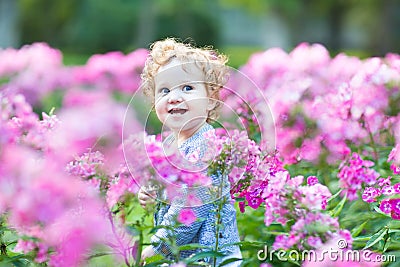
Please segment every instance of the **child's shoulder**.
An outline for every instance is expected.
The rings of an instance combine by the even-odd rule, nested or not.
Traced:
[[[186,155],[187,155],[196,151],[205,153],[204,152],[210,144],[207,141],[206,135],[204,134],[213,134],[214,130],[213,126],[207,123],[205,123],[205,124],[202,128],[183,143],[179,146],[179,150],[185,154]]]

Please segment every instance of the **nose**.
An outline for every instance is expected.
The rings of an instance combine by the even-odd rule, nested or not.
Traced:
[[[181,91],[179,90],[172,90],[169,95],[168,102],[169,103],[179,103],[183,101],[182,94],[181,96]]]

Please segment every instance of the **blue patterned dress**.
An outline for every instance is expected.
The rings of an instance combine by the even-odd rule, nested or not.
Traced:
[[[203,252],[215,248],[216,240],[216,211],[219,205],[219,201],[208,201],[209,197],[204,197],[207,193],[199,191],[197,195],[202,199],[205,204],[192,208],[196,215],[200,219],[188,226],[182,225],[175,227],[172,234],[167,228],[159,228],[151,238],[153,244],[153,248],[156,253],[161,254],[168,258],[171,254],[171,249],[164,240],[168,239],[173,233],[176,237],[176,243],[178,246],[186,244],[198,243],[203,246],[210,247],[210,249],[202,249]],[[230,245],[240,241],[238,231],[236,217],[236,211],[230,200],[229,187],[229,183],[226,178],[222,190],[222,195],[225,199],[221,213],[221,221],[218,240],[219,246],[218,251],[224,254],[224,257],[217,258],[217,264],[229,258],[241,258],[240,248],[236,245]],[[205,132],[213,130],[212,126],[206,123],[200,130],[184,142],[179,148],[180,152],[186,156],[200,149],[200,158],[206,148],[206,141],[203,135]],[[157,205],[154,220],[155,226],[174,226],[176,218],[182,207],[179,205],[171,205],[160,202]],[[181,251],[180,258],[185,258],[195,253],[200,252],[200,250]],[[213,186],[217,186],[221,184],[221,175],[212,175]],[[237,261],[224,266],[232,267],[240,265],[240,261]],[[174,137],[171,134],[163,143],[174,141]],[[213,259],[207,257],[204,261],[212,263]]]

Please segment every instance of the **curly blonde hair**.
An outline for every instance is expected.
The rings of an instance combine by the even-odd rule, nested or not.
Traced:
[[[152,44],[150,53],[146,61],[141,77],[142,81],[141,86],[143,93],[151,99],[153,106],[155,99],[155,86],[154,79],[160,67],[166,65],[174,58],[175,58],[184,63],[194,63],[204,74],[204,79],[209,97],[216,100],[215,108],[209,111],[207,121],[210,122],[218,118],[219,111],[221,104],[219,94],[220,90],[227,82],[229,74],[229,69],[226,65],[228,60],[226,56],[218,53],[210,47],[201,48],[197,48],[190,45],[179,42],[171,37]]]

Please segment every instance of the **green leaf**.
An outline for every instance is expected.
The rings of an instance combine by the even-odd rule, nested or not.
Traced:
[[[366,221],[357,227],[355,228],[351,231],[351,235],[354,237],[357,237],[361,232],[364,228],[365,226],[368,222],[368,220]]]
[[[167,263],[170,261],[165,259],[164,258],[162,255],[158,254],[147,258],[146,259],[146,265],[143,266],[152,266],[152,264],[157,264],[153,266],[159,266],[158,264]]]
[[[288,235],[288,233],[287,232],[283,232],[271,231],[267,231],[266,234],[275,235],[273,236],[284,235]]]
[[[340,190],[328,199],[327,202],[329,202],[338,196],[342,191],[342,189]]]
[[[136,227],[133,225],[128,225],[125,227],[128,233],[133,236],[137,236],[140,235],[140,230]]]
[[[391,244],[391,238],[389,237],[385,242],[382,252],[385,253]]]
[[[364,242],[369,241],[371,237],[367,236],[360,236],[362,237],[357,237],[353,238],[353,242]]]
[[[101,252],[99,253],[98,253],[91,255],[87,258],[89,260],[94,258],[110,255],[114,253]]]
[[[200,249],[209,248],[206,246],[195,243],[191,243],[193,244],[187,244],[180,246],[179,245],[179,250],[182,251],[187,250]]]
[[[239,242],[232,245],[239,245],[244,248],[249,248],[247,247],[253,248],[253,247],[257,248],[264,247],[264,245],[267,245],[263,242],[255,241],[243,241]]]
[[[219,267],[224,266],[233,262],[240,261],[243,259],[239,258],[230,258],[228,259],[223,261],[219,266]]]
[[[388,214],[382,212],[378,206],[374,206],[374,210],[378,213],[386,217],[387,217],[391,218],[392,217]]]
[[[209,257],[220,257],[225,255],[219,252],[211,251],[207,251],[205,252],[201,252],[193,256],[187,258],[183,260],[184,263],[189,264],[190,264],[198,260],[203,259]]]
[[[383,228],[372,236],[370,240],[368,241],[366,245],[363,249],[367,249],[367,248],[371,247],[381,240],[382,240],[385,235],[387,234],[388,230],[387,228]]]
[[[337,217],[339,215],[343,208],[346,202],[347,198],[347,193],[340,202],[335,207],[333,210],[329,211],[329,214],[333,217]]]
[[[13,260],[12,263],[15,267],[24,267],[29,266],[29,261],[25,259],[16,259],[18,260]]]

